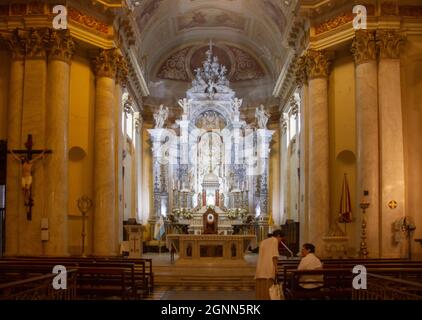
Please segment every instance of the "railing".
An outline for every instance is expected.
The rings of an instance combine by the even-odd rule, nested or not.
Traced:
[[[52,287],[53,279],[58,275],[54,274],[33,277],[26,279],[3,284],[0,285],[0,300],[74,300],[76,297],[76,287],[77,269],[67,270],[67,289],[63,290],[57,290]]]
[[[373,274],[367,273],[367,289],[353,290],[352,297],[353,300],[422,300],[422,285],[421,283]]]

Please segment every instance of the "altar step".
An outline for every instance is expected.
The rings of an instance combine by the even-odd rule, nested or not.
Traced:
[[[255,283],[254,277],[255,269],[256,268],[248,266],[236,267],[223,267],[219,266],[209,267],[185,266],[181,267],[177,266],[170,266],[168,267],[158,266],[154,268],[155,282],[156,286],[179,287],[192,287],[215,288],[220,288],[220,289],[237,287],[235,288],[249,288],[254,287]]]

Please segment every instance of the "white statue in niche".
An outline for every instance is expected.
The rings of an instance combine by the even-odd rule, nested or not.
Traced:
[[[241,106],[243,102],[243,99],[240,99],[236,98],[233,100],[232,107],[234,109],[232,109],[234,113],[238,113]]]
[[[163,128],[164,126],[164,124],[167,119],[169,114],[169,110],[168,107],[165,107],[164,109],[164,105],[160,105],[160,110],[156,113],[154,114],[154,118],[156,123],[155,128],[158,129]]]
[[[265,108],[262,104],[260,107],[256,109],[255,116],[257,120],[259,129],[266,129],[267,124],[270,116],[265,110]]]
[[[180,99],[178,102],[178,103],[183,110],[183,114],[188,114],[189,112],[190,107],[192,100],[193,99],[187,100],[185,97],[184,99]]]

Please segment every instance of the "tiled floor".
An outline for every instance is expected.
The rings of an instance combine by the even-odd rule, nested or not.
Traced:
[[[255,292],[254,288],[248,287],[226,287],[222,288],[212,287],[156,287],[154,293],[147,298],[147,300],[254,300],[255,296]]]
[[[237,286],[235,285],[213,286],[212,284],[206,284],[199,286],[155,286],[154,291],[146,300],[255,300],[255,290],[254,286],[242,285]],[[152,253],[150,254],[144,254],[144,258],[153,258],[153,266],[162,267],[167,267],[172,268],[170,257],[168,253],[157,254]],[[247,265],[252,266],[256,265],[257,255],[253,254],[245,256],[245,258]]]

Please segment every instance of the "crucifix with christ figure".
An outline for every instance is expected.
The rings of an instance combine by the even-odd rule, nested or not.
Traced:
[[[32,183],[33,181],[32,176],[33,170],[33,166],[36,161],[44,158],[46,154],[50,154],[53,152],[50,150],[36,150],[32,149],[33,147],[32,135],[30,133],[25,144],[26,150],[11,150],[7,151],[18,161],[21,162],[22,168],[22,188],[24,195],[24,204],[26,208],[27,220],[32,220],[32,207],[34,206],[34,202],[32,196]],[[32,156],[37,155],[36,158]]]

